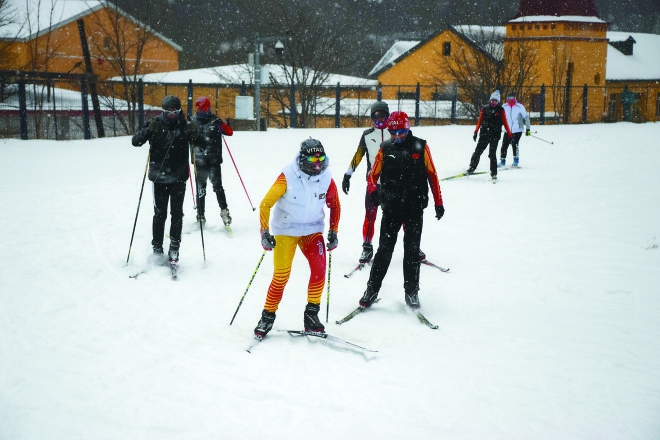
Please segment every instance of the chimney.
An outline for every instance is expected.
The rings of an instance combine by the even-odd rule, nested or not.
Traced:
[[[633,46],[636,42],[632,36],[630,36],[624,41],[611,41],[608,43],[614,47],[622,53],[627,56],[633,55]]]

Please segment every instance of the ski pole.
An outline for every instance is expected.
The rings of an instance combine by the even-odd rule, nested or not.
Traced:
[[[148,152],[145,169],[143,177],[141,189],[138,202],[136,214],[132,233],[126,262],[126,266],[128,264],[132,247],[132,244],[134,239],[134,235],[138,218],[141,201],[148,168],[150,155]]]
[[[244,293],[231,320],[230,322],[230,326],[231,326],[237,314],[250,287],[265,256],[267,251],[265,250],[264,250],[255,269]]]
[[[198,214],[197,218],[200,228],[201,239],[203,254],[204,263],[206,263],[205,248],[202,217]],[[196,162],[195,158],[194,149],[191,148],[192,158],[193,162],[193,166],[195,177],[195,181],[198,185],[198,176]],[[199,206],[199,190],[197,193],[196,205]],[[191,191],[192,189],[192,176],[191,178]],[[194,191],[193,196],[194,198]],[[190,170],[190,165],[189,168]]]
[[[330,289],[331,273],[331,269],[332,253],[331,250],[328,254],[328,277],[327,284],[326,305],[326,323],[328,323],[329,308],[330,296]]]
[[[554,142],[553,141],[549,141],[536,136],[532,134],[533,135],[529,135],[532,137],[542,141],[550,144],[554,144]]]
[[[193,209],[196,210],[197,210],[196,199],[193,187],[192,174],[190,170],[190,163],[188,166],[189,171],[191,192],[193,201]]]
[[[231,159],[236,170],[247,197],[253,211],[257,210],[256,209],[252,203],[244,183],[239,171],[235,162],[232,154],[230,150],[227,142],[224,136],[223,135],[223,139]]]

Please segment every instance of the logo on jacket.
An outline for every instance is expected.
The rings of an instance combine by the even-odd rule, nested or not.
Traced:
[[[326,197],[326,193],[321,193],[323,194],[318,194],[318,199],[320,200],[324,200]]]

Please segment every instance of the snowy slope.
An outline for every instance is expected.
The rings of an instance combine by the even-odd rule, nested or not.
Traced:
[[[313,135],[325,144],[338,184],[356,148],[361,129],[275,130],[237,133],[227,140],[251,200],[246,197],[229,155],[225,154],[224,180],[234,221],[232,237],[220,227],[219,208],[209,201],[204,259],[199,232],[183,236],[180,281],[171,281],[166,268],[156,268],[134,280],[127,276],[143,267],[150,252],[151,186],[145,185],[129,265],[125,267],[148,149],[131,147],[129,137],[84,141],[0,141],[0,185],[3,264],[0,270],[0,439],[365,439],[439,438],[444,439],[657,439],[660,435],[660,283],[659,124],[621,124],[532,127],[552,145],[527,136],[521,141],[521,170],[502,171],[495,186],[485,174],[441,183],[447,213],[439,223],[427,209],[422,248],[433,262],[452,268],[448,274],[422,266],[420,297],[424,314],[441,327],[435,331],[421,325],[406,310],[403,299],[400,243],[375,308],[339,327],[333,323],[355,307],[369,277],[365,270],[348,280],[342,276],[355,264],[361,245],[365,164],[356,171],[349,196],[343,195],[338,249],[333,252],[328,333],[380,351],[370,355],[315,339],[293,338],[277,329],[301,328],[308,268],[299,253],[272,332],[250,355],[244,351],[261,311],[272,272],[272,254],[267,254],[232,325],[228,325],[263,252],[259,242],[258,203],[303,139]],[[429,142],[441,178],[465,170],[473,150],[472,126],[414,128],[415,133]],[[185,204],[187,229],[195,219],[189,191]],[[478,171],[488,170],[485,153]]]

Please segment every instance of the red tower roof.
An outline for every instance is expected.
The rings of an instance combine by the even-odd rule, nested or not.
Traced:
[[[578,16],[599,17],[593,0],[522,0],[515,18],[523,16]]]

